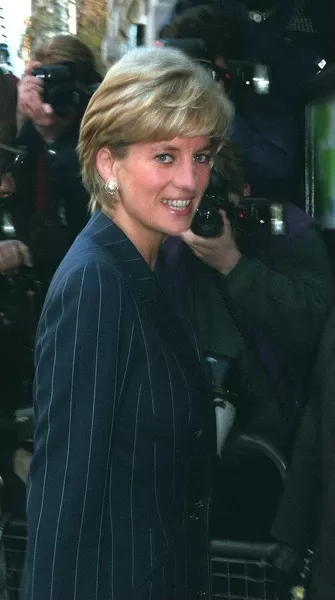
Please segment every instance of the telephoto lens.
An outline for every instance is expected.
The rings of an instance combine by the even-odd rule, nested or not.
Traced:
[[[209,184],[196,212],[191,225],[192,232],[202,237],[207,238],[219,237],[223,232],[224,226],[220,210],[224,210],[231,224],[232,229],[237,236],[260,236],[267,235],[276,236],[285,235],[286,229],[285,209],[283,204],[272,202],[264,198],[247,197],[242,199],[237,205],[232,203],[229,199],[228,183],[224,176],[212,168]]]
[[[223,232],[223,223],[221,215],[219,212],[222,209],[228,209],[230,205],[228,194],[228,187],[226,179],[217,171],[212,168],[209,184],[196,212],[191,225],[192,232],[202,237],[208,238],[219,237]]]
[[[255,198],[249,197],[240,202],[234,209],[233,220],[233,228],[240,233],[246,235],[273,235],[271,236],[285,235],[286,231],[284,208],[283,204],[270,202],[269,200],[262,198]]]

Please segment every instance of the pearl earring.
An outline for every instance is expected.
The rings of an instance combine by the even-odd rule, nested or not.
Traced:
[[[115,180],[108,180],[105,184],[105,186],[104,187],[107,192],[108,193],[113,196],[115,195],[115,193],[119,191],[119,187]]]

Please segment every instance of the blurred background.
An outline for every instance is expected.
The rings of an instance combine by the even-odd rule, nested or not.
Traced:
[[[174,4],[173,0],[0,0],[0,66],[20,77],[33,49],[47,38],[59,33],[70,33],[75,34],[94,51],[100,69],[106,69],[120,54],[144,41],[149,42],[154,39],[155,33],[171,12]]]

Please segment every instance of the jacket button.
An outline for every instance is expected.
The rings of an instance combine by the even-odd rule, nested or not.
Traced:
[[[198,591],[197,594],[198,597],[207,597],[207,592],[202,590],[200,591]]]
[[[203,434],[203,429],[200,429],[196,431],[195,434],[196,439],[200,439],[200,438]]]

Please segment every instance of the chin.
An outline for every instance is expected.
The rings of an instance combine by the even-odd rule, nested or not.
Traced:
[[[190,229],[191,224],[190,222],[187,226],[183,227],[176,228],[172,228],[167,232],[166,233],[167,236],[177,237],[182,235],[184,233]]]
[[[179,236],[183,233],[190,229],[192,223],[192,219],[184,219],[179,223],[174,223],[168,228],[167,235],[172,236]]]

